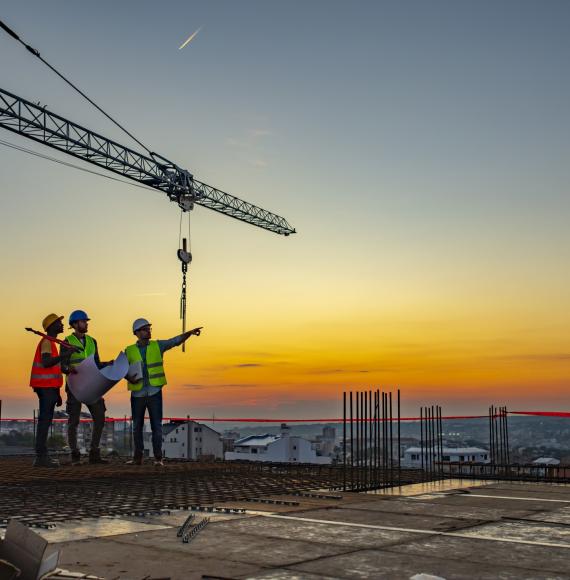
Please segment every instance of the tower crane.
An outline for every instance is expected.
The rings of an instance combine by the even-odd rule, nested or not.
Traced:
[[[7,130],[114,173],[142,185],[165,193],[169,200],[177,203],[182,212],[190,212],[196,204],[277,234],[288,236],[296,232],[285,218],[197,180],[189,171],[150,150],[148,156],[136,151],[50,111],[45,107],[20,97],[0,88],[0,127]],[[38,58],[138,143],[142,144],[73,84],[41,57],[37,50],[24,43],[14,31],[0,20],[0,27]],[[180,306],[183,333],[186,325],[186,275],[192,256],[185,239],[177,254],[181,262],[183,279]]]

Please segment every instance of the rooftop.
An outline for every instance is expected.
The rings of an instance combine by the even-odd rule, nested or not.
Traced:
[[[238,440],[233,444],[236,446],[266,446],[280,439],[280,435],[263,434],[265,435],[254,435],[248,436]]]
[[[38,531],[50,541],[52,549],[62,549],[61,568],[112,579],[165,579],[232,578],[329,580],[359,578],[409,578],[420,573],[436,575],[446,579],[547,578],[567,578],[570,553],[570,485],[559,484],[455,480],[417,484],[368,493],[329,491],[323,482],[319,489],[316,469],[311,482],[309,476],[296,478],[298,487],[268,487],[248,493],[251,485],[272,471],[268,469],[243,479],[241,493],[238,479],[220,463],[213,480],[239,491],[232,500],[220,493],[202,497],[202,507],[194,506],[195,522],[210,516],[210,523],[186,544],[176,534],[192,510],[169,509],[138,515],[118,514],[114,516],[57,522],[56,527]],[[190,468],[173,463],[158,471],[150,467],[134,468],[133,479],[157,494],[172,485],[172,476]],[[52,471],[52,479],[71,476],[79,493],[90,466]],[[206,466],[191,463],[190,469],[201,473],[192,486],[204,478]],[[122,466],[95,466],[99,477]],[[288,479],[282,473],[274,480],[281,483]],[[15,488],[4,479],[0,486]],[[30,497],[20,482],[21,493]],[[90,491],[88,485],[83,491],[84,498]],[[1,464],[17,461],[3,458]],[[77,509],[83,501],[77,494]]]

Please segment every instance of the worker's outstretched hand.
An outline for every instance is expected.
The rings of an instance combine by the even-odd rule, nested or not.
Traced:
[[[202,327],[198,327],[189,331],[190,336],[191,335],[200,336],[201,332],[201,330],[204,328]]]

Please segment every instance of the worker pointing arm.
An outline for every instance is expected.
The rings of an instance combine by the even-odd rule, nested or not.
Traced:
[[[163,408],[162,389],[167,383],[163,361],[163,353],[174,347],[181,345],[193,335],[199,337],[203,327],[197,327],[176,337],[166,340],[152,340],[152,332],[151,323],[146,319],[141,318],[134,321],[133,326],[133,333],[138,338],[136,343],[127,347],[125,353],[130,364],[140,363],[142,376],[127,376],[128,388],[131,393],[131,406],[133,422],[134,457],[130,464],[141,465],[144,451],[143,437],[144,417],[147,410],[149,415],[151,426],[153,451],[156,465],[163,466],[162,455],[162,426]]]

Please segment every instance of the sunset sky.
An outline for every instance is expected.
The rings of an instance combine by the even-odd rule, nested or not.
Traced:
[[[299,232],[287,239],[198,207],[192,214],[192,263],[189,274],[189,325],[205,327],[201,338],[192,337],[186,350],[166,353],[165,413],[171,415],[309,418],[339,416],[342,389],[369,387],[401,388],[405,414],[416,414],[420,404],[441,404],[445,413],[478,413],[495,403],[519,410],[570,410],[570,195],[570,4],[566,1],[287,1],[113,1],[36,1],[3,2],[0,18],[148,146],[192,172],[198,179],[284,216]],[[39,328],[46,313],[86,309],[104,361],[132,343],[131,322],[140,315],[152,320],[155,339],[179,334],[180,265],[177,256],[180,211],[161,194],[135,188],[0,146],[0,217],[2,333],[0,337],[0,394],[3,416],[30,416],[38,401],[27,384],[36,341],[23,327]],[[131,147],[136,145],[7,34],[0,30],[0,87]],[[129,397],[123,382],[106,399],[110,416],[128,413]],[[2,129],[0,139],[66,160],[73,160]],[[177,49],[198,28],[201,32],[182,50]]]

